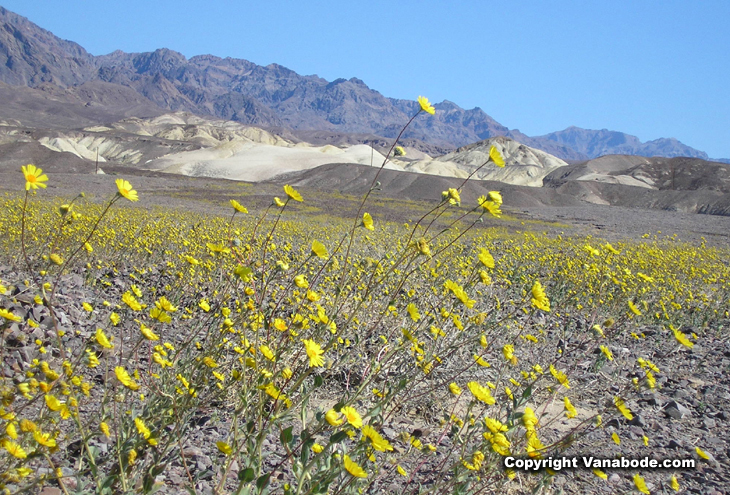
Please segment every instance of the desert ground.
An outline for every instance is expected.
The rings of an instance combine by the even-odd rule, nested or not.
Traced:
[[[542,430],[545,444],[554,439],[562,455],[583,455],[696,459],[694,469],[641,471],[651,493],[668,493],[674,475],[685,493],[727,494],[730,447],[724,434],[728,421],[730,348],[727,332],[727,314],[698,320],[688,316],[681,327],[681,333],[700,335],[692,349],[678,344],[661,322],[636,322],[620,314],[609,346],[622,362],[605,362],[597,369],[591,363],[601,352],[586,339],[597,313],[572,316],[553,314],[519,323],[533,329],[544,327],[547,338],[540,348],[563,351],[574,363],[569,380],[582,384],[569,394],[583,426],[606,407],[606,389],[584,385],[603,380],[612,394],[626,395],[632,418],[606,414],[602,427],[582,430],[564,442],[574,426],[563,415],[563,401],[541,397],[539,412],[550,420]],[[598,246],[607,241],[617,246],[653,246],[663,253],[686,248],[700,257],[706,252],[727,265],[730,217],[672,211],[591,204],[554,191],[497,183],[456,179],[383,170],[378,189],[370,196],[367,209],[379,224],[415,224],[420,213],[440,203],[441,191],[461,186],[462,209],[490,190],[501,190],[503,218],[488,217],[473,226],[477,235],[495,233],[495,239],[573,239]],[[141,211],[147,222],[156,222],[170,212],[204,220],[230,216],[230,199],[238,200],[256,217],[269,207],[274,196],[286,197],[281,184],[292,183],[305,199],[293,215],[297,222],[324,233],[339,220],[353,220],[375,174],[374,167],[333,164],[256,183],[201,177],[191,177],[108,164],[100,176],[88,162],[75,162],[76,172],[68,173],[69,163],[48,166],[48,187],[31,198],[64,203],[83,191],[89,204],[101,205],[116,191],[115,180],[123,176],[139,192],[139,203],[118,203],[121,211]],[[443,470],[448,454],[439,453],[442,448],[453,455],[459,440],[453,412],[442,433],[437,420],[443,412],[435,397],[396,409],[390,417],[372,416],[382,435],[396,446],[406,472],[419,472],[418,484],[383,465],[379,476],[362,483],[328,480],[341,494],[358,486],[367,493],[431,493],[452,474]],[[225,439],[236,419],[227,408],[216,406],[193,408],[177,461],[168,454],[166,467],[134,490],[153,488],[161,493],[223,493],[243,487],[248,477],[238,460],[230,463],[211,438]],[[538,475],[518,474],[515,480],[503,485],[504,468],[495,463],[465,493],[487,493],[503,490],[509,493],[625,493],[637,488],[634,469],[605,470],[605,480],[587,469],[542,472]],[[80,301],[118,300],[127,283],[114,275],[107,290],[82,282],[82,266],[59,273],[60,300],[74,306]],[[292,493],[286,488],[295,485],[295,472],[279,460],[287,457],[275,431],[261,443],[262,472],[273,472],[266,489],[274,493]],[[18,281],[30,275],[14,252],[6,245],[0,280],[15,288],[3,298],[6,306],[23,312],[34,284],[18,289]],[[15,337],[27,327],[15,325],[4,328],[10,345],[5,358],[5,377],[15,377],[24,356],[38,355],[36,347]],[[628,391],[618,385],[636,374],[625,369],[636,356],[646,356],[660,367],[655,386]],[[32,487],[46,495],[92,488],[88,478],[65,467],[60,482],[47,476]],[[342,375],[324,373],[325,385],[312,398],[311,409],[325,411],[342,395]],[[65,307],[57,310],[66,318],[64,325],[78,328],[81,336],[93,340],[94,329],[102,324],[101,315],[85,318],[81,310]],[[435,446],[435,457],[410,462],[403,456],[403,438],[398,432],[418,432],[417,440]],[[9,201],[22,199],[24,177],[8,164],[1,171],[0,196]],[[48,310],[39,305],[25,318],[37,318],[51,332]],[[727,306],[727,286],[709,299],[720,311]],[[570,326],[574,336],[552,341],[560,332],[555,324]],[[445,213],[435,225],[449,226],[454,213]],[[57,437],[59,443],[74,436],[62,428]],[[77,353],[85,344],[67,340],[70,349]],[[113,445],[93,437],[93,444],[108,449]],[[620,446],[610,441],[612,432],[621,435]],[[60,465],[68,459],[55,453],[51,458]],[[498,240],[490,250],[509,245],[509,241]],[[149,448],[136,447],[142,456],[151,456]],[[119,270],[130,270],[121,255]],[[544,284],[559,284],[560,280],[544,280]],[[185,328],[180,320],[171,329]],[[695,453],[699,446],[707,460]],[[352,405],[367,407],[360,399]],[[515,329],[508,319],[505,329]],[[311,485],[306,493],[317,493]],[[463,411],[456,402],[454,411]]]

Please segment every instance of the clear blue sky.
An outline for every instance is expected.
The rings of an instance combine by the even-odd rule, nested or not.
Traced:
[[[316,74],[326,79],[357,77],[386,96],[412,99],[421,94],[436,102],[448,99],[465,108],[480,107],[500,123],[534,136],[574,125],[591,129],[607,128],[637,135],[642,141],[671,136],[716,158],[730,158],[730,0],[660,0],[408,1],[206,0],[130,0],[95,2],[88,0],[0,0],[0,4],[59,36],[77,42],[95,56],[117,50],[140,52],[166,47],[190,56],[202,54],[243,58],[262,65],[277,63],[303,74]]]

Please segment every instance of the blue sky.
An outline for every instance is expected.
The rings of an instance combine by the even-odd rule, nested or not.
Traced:
[[[88,0],[0,0],[0,4],[59,36],[77,42],[96,56],[118,49],[131,53],[166,47],[190,56],[202,54],[243,58],[262,65],[277,63],[303,74],[316,74],[326,79],[357,77],[386,96],[414,99],[421,94],[436,102],[448,99],[465,108],[479,107],[501,123],[530,135],[540,135],[573,125],[591,129],[605,128],[627,132],[645,140],[671,136],[716,158],[730,157],[730,1],[623,0],[447,1],[313,1],[175,0],[96,2]]]

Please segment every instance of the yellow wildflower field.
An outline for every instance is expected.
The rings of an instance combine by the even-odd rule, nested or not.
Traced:
[[[145,199],[128,179],[118,179],[106,198],[54,198],[43,188],[54,180],[30,165],[22,171],[30,186],[2,199],[0,211],[0,328],[3,332],[0,386],[0,487],[12,494],[54,485],[66,493],[196,492],[313,494],[318,493],[498,493],[550,486],[562,475],[588,493],[604,482],[605,471],[542,469],[536,475],[505,468],[505,458],[543,459],[589,452],[601,457],[636,456],[652,442],[646,423],[653,399],[700,362],[714,359],[707,351],[726,334],[730,308],[730,251],[676,242],[623,241],[503,230],[500,218],[510,199],[496,192],[474,199],[451,187],[410,223],[389,222],[370,209],[371,188],[355,211],[339,216],[306,213],[307,194],[287,184],[267,207],[253,206],[243,197],[229,197],[227,216],[173,208],[149,208],[130,203]],[[683,471],[634,471],[625,482],[641,490],[682,481]],[[713,463],[711,446],[687,448],[676,455]],[[505,166],[496,149],[486,166]],[[425,97],[418,113],[432,113]]]

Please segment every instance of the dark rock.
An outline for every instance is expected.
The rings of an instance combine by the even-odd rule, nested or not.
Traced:
[[[674,449],[684,449],[684,448],[683,444],[679,441],[675,440],[671,440],[667,445],[667,448]]]
[[[671,401],[664,407],[663,411],[665,415],[674,419],[679,420],[692,415],[691,410],[683,405],[676,401]]]
[[[637,414],[635,414],[632,420],[630,420],[629,424],[632,425],[640,427],[645,427],[646,423],[641,415]]]

